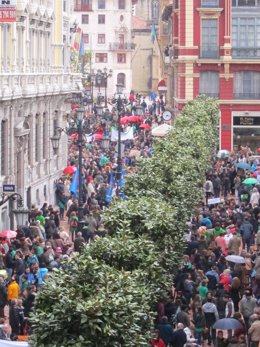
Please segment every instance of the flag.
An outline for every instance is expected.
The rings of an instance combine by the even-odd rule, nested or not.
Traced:
[[[82,35],[82,31],[80,27],[78,27],[76,32],[75,35],[73,48],[77,51],[79,51],[80,47],[81,39]]]
[[[76,197],[78,197],[79,179],[79,170],[78,167],[73,177],[70,187],[70,192]]]
[[[105,200],[108,205],[110,203],[113,196],[114,187],[115,185],[115,181],[113,173],[111,171],[110,176],[109,185],[106,192],[106,196]]]
[[[156,38],[156,31],[155,24],[152,24],[151,31],[151,41],[154,45],[154,42]]]
[[[84,48],[84,44],[83,31],[82,33],[80,43],[79,53],[80,57],[84,57],[85,53]]]

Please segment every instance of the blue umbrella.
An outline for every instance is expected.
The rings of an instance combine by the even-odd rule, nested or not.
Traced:
[[[240,162],[234,165],[237,166],[235,167],[246,170],[250,170],[251,168],[251,167],[248,163]]]
[[[224,318],[215,322],[214,326],[213,324],[213,329],[229,330],[233,330],[240,329],[243,327],[241,323],[237,320],[233,318]]]

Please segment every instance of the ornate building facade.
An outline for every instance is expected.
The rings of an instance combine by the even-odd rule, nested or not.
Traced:
[[[65,123],[64,114],[68,111],[69,105],[64,103],[65,99],[73,92],[77,92],[81,87],[81,79],[79,75],[70,73],[70,42],[71,38],[70,21],[70,0],[17,0],[17,17],[15,23],[0,23],[0,54],[1,58],[0,71],[0,150],[1,154],[0,181],[0,187],[4,184],[15,184],[17,192],[23,196],[25,206],[31,207],[31,204],[41,205],[45,201],[54,203],[55,182],[66,164],[67,153],[66,136],[62,137],[60,147],[57,152],[53,151],[50,138],[54,133],[57,126],[63,127]],[[10,206],[6,204],[0,208],[0,230],[13,225],[13,217],[10,211]]]

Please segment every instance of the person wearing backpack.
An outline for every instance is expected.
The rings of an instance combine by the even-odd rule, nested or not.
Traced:
[[[70,215],[69,222],[70,231],[72,239],[73,243],[74,242],[75,236],[75,232],[77,231],[78,223],[78,217],[76,216],[76,212],[74,211],[72,211]]]

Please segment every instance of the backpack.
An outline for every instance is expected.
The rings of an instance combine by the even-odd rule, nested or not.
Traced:
[[[206,192],[207,191],[211,190],[210,189],[210,184],[208,180],[205,185]]]
[[[70,227],[72,228],[76,228],[78,224],[76,218],[73,218],[70,222]]]

